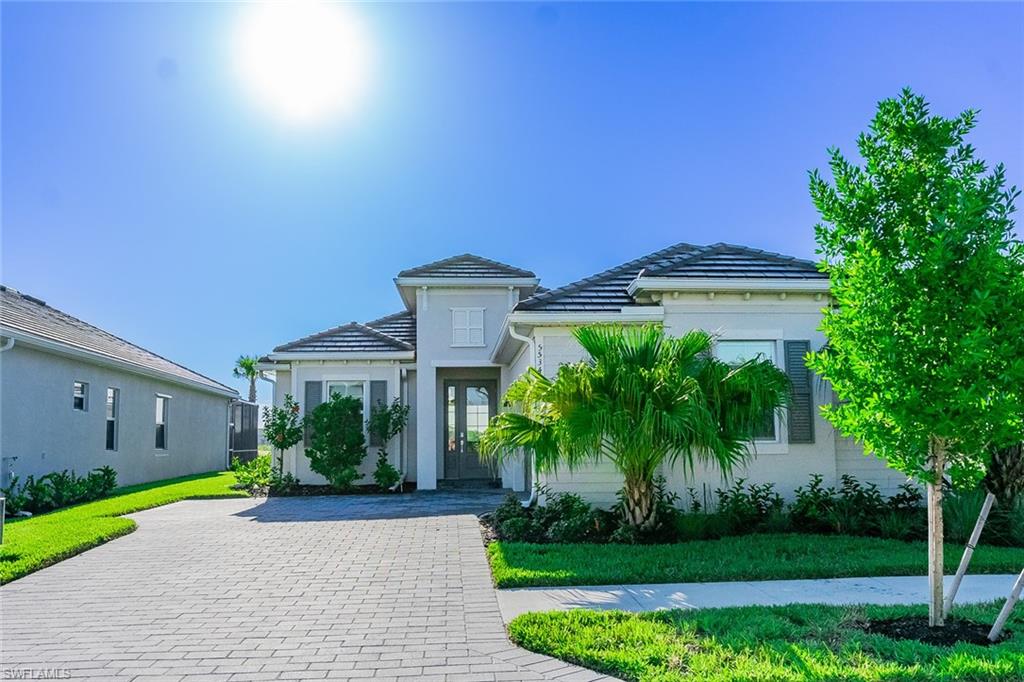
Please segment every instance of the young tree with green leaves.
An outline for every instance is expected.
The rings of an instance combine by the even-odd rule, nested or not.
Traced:
[[[373,475],[378,486],[384,490],[391,490],[403,481],[404,474],[391,464],[388,458],[387,448],[394,437],[403,431],[407,424],[410,410],[410,406],[402,404],[397,397],[390,405],[381,401],[371,407],[370,417],[367,421],[367,429],[371,436],[371,443],[376,442],[378,449],[378,456],[377,465]]]
[[[282,407],[272,406],[263,408],[264,435],[273,449],[279,452],[277,467],[279,475],[283,470],[283,457],[284,451],[300,442],[304,435],[298,414],[301,410],[291,394],[285,394]]]
[[[704,331],[692,331],[680,337],[667,337],[660,326],[624,326],[596,325],[573,329],[573,334],[591,359],[561,366],[554,381],[532,368],[510,385],[503,402],[514,409],[495,416],[481,438],[481,453],[499,459],[514,456],[520,448],[532,454],[538,471],[550,473],[565,465],[570,470],[604,459],[611,461],[624,478],[624,521],[644,531],[656,526],[655,477],[661,464],[680,464],[684,472],[691,475],[697,462],[716,464],[726,477],[749,457],[753,436],[771,413],[786,404],[789,379],[768,360],[754,359],[733,368],[712,356],[713,337]]]
[[[1011,215],[1018,190],[1006,187],[1003,166],[988,170],[964,138],[976,124],[976,112],[970,110],[950,119],[931,115],[924,99],[905,89],[899,98],[882,101],[868,130],[856,142],[863,166],[848,160],[836,148],[829,151],[833,184],[814,171],[810,179],[811,195],[822,219],[815,232],[832,288],[833,306],[825,312],[821,328],[829,345],[810,356],[809,366],[832,384],[837,400],[822,410],[832,423],[896,469],[928,485],[930,624],[943,624],[942,480],[945,475],[953,485],[976,485],[986,473],[992,447],[1024,440],[1024,249],[1014,235]]]
[[[257,356],[253,356],[241,355],[236,361],[233,371],[234,378],[243,378],[249,380],[249,402],[255,403],[257,398],[256,382],[259,375],[259,370],[257,369],[258,361]]]
[[[310,441],[305,451],[310,460],[311,469],[320,474],[333,486],[340,489],[347,489],[363,476],[357,470],[366,455],[366,445],[363,427],[362,400],[334,393],[329,400],[320,404],[304,420],[310,431]]]

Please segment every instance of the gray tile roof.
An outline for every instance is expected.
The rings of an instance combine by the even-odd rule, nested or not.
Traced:
[[[353,353],[409,351],[414,349],[414,344],[355,321],[336,327],[275,347],[273,352],[348,352]]]
[[[20,332],[110,359],[126,363],[167,376],[168,380],[182,380],[222,392],[237,393],[231,388],[118,337],[48,305],[43,301],[0,284],[0,327],[15,332]]]
[[[533,272],[514,267],[500,262],[491,260],[475,255],[467,253],[409,269],[399,272],[398,277],[477,278],[536,278]]]
[[[366,326],[414,346],[416,342],[416,318],[410,311],[402,311],[365,323]]]
[[[643,269],[645,276],[671,277],[722,278],[726,279],[747,278],[826,278],[812,262],[746,247],[724,244],[701,246],[679,243],[576,282],[535,295],[520,302],[515,309],[522,311],[553,311],[574,312],[615,311],[626,306],[635,305],[635,300],[627,293],[627,287]]]

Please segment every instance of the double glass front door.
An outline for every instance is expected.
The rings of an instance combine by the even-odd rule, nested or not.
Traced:
[[[480,437],[496,410],[497,385],[495,381],[483,380],[449,380],[444,383],[445,411],[444,434],[445,438],[444,479],[492,479],[496,477],[496,468],[480,460],[479,453]]]

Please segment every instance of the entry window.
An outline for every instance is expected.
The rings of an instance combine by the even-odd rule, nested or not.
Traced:
[[[452,347],[484,347],[484,308],[452,308],[452,326],[453,330]]]
[[[776,341],[769,341],[728,340],[716,342],[716,357],[731,366],[736,366],[752,359],[767,359],[776,364]],[[778,430],[776,422],[778,417],[773,413],[755,431],[755,440],[776,442]]]
[[[75,381],[73,385],[73,409],[81,411],[87,411],[88,407],[88,383]]]
[[[108,387],[106,394],[106,443],[105,448],[109,451],[116,451],[117,447],[119,408],[119,389]]]
[[[355,398],[360,401],[360,405],[364,405],[365,382],[361,381],[327,381],[328,396],[339,395]]]
[[[170,396],[156,395],[155,425],[155,446],[157,450],[167,450],[167,419]]]

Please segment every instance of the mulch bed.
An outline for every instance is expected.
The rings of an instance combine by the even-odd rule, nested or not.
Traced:
[[[372,484],[355,486],[347,490],[343,490],[327,485],[301,485],[295,486],[288,491],[270,494],[266,488],[253,489],[248,492],[255,497],[286,497],[319,496],[354,496],[377,495],[398,495],[404,493],[414,492],[417,488],[415,483],[406,482],[402,492],[386,490]]]
[[[898,640],[913,640],[936,646],[951,646],[960,642],[983,646],[995,644],[986,638],[992,625],[959,619],[948,619],[944,627],[929,628],[927,617],[903,617],[893,619],[870,621],[863,628],[868,634],[876,634]],[[1004,629],[1001,640],[1011,634]]]

